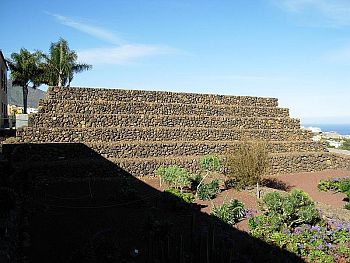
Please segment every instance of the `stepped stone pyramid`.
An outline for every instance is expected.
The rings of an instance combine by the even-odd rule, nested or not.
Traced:
[[[71,159],[84,160],[91,165],[93,161],[86,156],[79,155],[79,150],[74,148],[74,143],[83,144],[135,176],[153,175],[155,169],[161,165],[177,164],[194,170],[200,157],[206,154],[214,154],[223,155],[243,141],[263,140],[267,141],[271,162],[270,174],[321,170],[329,168],[343,168],[342,160],[327,152],[323,144],[311,141],[312,132],[300,129],[300,120],[290,118],[288,109],[278,107],[278,100],[274,98],[266,98],[243,96],[229,96],[202,94],[110,89],[74,88],[64,88],[50,87],[45,98],[39,102],[39,113],[31,115],[29,119],[29,127],[17,131],[20,142],[43,143],[71,143]]]

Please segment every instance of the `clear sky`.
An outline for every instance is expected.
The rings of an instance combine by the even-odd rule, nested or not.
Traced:
[[[350,0],[169,0],[101,0],[97,1],[83,0],[34,0],[0,0],[2,21],[6,24],[1,29],[0,46],[6,57],[24,47],[30,50],[48,51],[49,45],[62,37],[69,41],[70,47],[78,52],[79,60],[93,65],[93,70],[76,75],[72,85],[79,86],[158,90],[277,97],[281,106],[290,108],[291,116],[301,118],[302,123],[350,123]]]

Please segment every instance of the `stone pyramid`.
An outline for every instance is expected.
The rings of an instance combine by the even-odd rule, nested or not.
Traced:
[[[17,131],[20,142],[41,143],[71,143],[72,156],[61,161],[77,160],[91,164],[88,156],[79,155],[79,150],[74,148],[74,144],[83,144],[135,176],[146,176],[153,175],[155,169],[161,165],[177,164],[195,170],[200,157],[207,154],[223,155],[244,141],[263,140],[267,142],[271,161],[270,174],[321,170],[329,168],[343,168],[343,160],[327,152],[323,144],[312,141],[312,132],[300,129],[300,120],[289,117],[289,109],[278,107],[278,100],[274,98],[267,98],[243,96],[231,96],[132,90],[80,88],[64,88],[50,87],[45,98],[39,103],[39,113],[30,116],[28,127]]]

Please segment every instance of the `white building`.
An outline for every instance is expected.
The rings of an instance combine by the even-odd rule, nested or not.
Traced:
[[[342,141],[327,140],[327,142],[328,142],[330,146],[337,148],[341,147],[342,146],[344,141],[340,140]]]

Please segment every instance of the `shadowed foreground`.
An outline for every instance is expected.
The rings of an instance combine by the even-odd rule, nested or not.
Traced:
[[[298,256],[281,250],[223,223],[201,211],[198,205],[188,205],[149,186],[99,155],[83,144],[58,144],[28,144],[4,145],[4,153],[12,168],[7,169],[7,177],[2,180],[3,184],[14,187],[23,200],[22,215],[26,222],[21,229],[22,237],[26,242],[19,252],[33,262],[194,262],[303,262]]]

